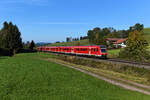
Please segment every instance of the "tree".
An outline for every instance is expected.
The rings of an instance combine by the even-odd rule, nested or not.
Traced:
[[[147,50],[146,51],[148,44],[148,43],[142,35],[142,32],[140,32],[136,30],[134,31],[129,33],[129,36],[127,40],[127,47],[122,50],[121,51],[119,55],[121,58],[125,58],[133,60],[143,61],[147,61],[148,60],[150,56]]]
[[[25,48],[28,49],[29,49],[30,45],[30,41],[27,41],[25,45]]]
[[[67,37],[66,40],[66,42],[71,42],[72,38],[71,40],[71,37]]]
[[[101,29],[98,27],[97,27],[93,29],[94,35],[94,39],[93,37],[94,44],[100,45],[99,44],[100,37],[100,33]]]
[[[130,32],[136,30],[140,32],[141,31],[144,29],[144,25],[139,23],[137,23],[133,26],[132,26],[129,28]]]
[[[89,30],[87,34],[88,36],[89,42],[92,43],[94,42],[94,39],[95,35],[93,31],[94,30]]]
[[[22,48],[22,41],[21,34],[17,26],[12,24],[12,22],[9,23],[9,24],[6,22],[4,22],[3,27],[1,31],[1,33],[0,44],[2,48],[6,48],[10,50],[11,53],[12,51],[12,54],[16,54],[18,51],[19,50]]]
[[[35,46],[35,44],[33,40],[32,40],[29,47],[31,51],[32,50],[33,50]]]

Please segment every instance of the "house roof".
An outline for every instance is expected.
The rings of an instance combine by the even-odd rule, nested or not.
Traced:
[[[119,44],[124,42],[128,39],[118,38],[107,38],[108,41],[115,41],[112,43],[116,44]]]
[[[119,44],[124,42],[128,39],[119,39],[121,40],[117,40],[115,43],[115,44]]]
[[[121,39],[119,38],[107,38],[107,40],[112,41],[116,41]]]

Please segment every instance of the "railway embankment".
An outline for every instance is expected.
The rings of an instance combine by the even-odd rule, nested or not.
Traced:
[[[124,64],[119,64],[121,63],[116,64],[107,62],[99,62],[88,59],[84,59],[73,56],[58,55],[54,55],[54,57],[52,58],[47,58],[46,60],[54,61],[54,62],[65,65],[71,66],[76,69],[76,68],[81,70],[82,71],[88,72],[99,76],[104,78],[103,80],[110,82],[110,83],[118,85],[124,88],[128,89],[145,93],[150,93],[150,79],[149,74],[150,76],[150,70],[146,69],[147,68],[142,68],[131,66]]]

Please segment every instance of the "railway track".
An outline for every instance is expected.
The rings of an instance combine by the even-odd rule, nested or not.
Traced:
[[[140,68],[144,68],[150,70],[150,63],[137,62],[125,60],[117,59],[108,58],[108,59],[95,58],[91,57],[77,56],[75,57],[78,57],[79,58],[91,60],[101,62],[107,62],[115,64],[122,64],[136,67]],[[75,55],[64,54],[56,53],[49,53],[51,54],[60,55],[71,56],[75,56]]]

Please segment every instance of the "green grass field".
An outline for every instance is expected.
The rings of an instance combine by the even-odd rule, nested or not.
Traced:
[[[144,35],[148,42],[150,43],[150,28],[145,28],[144,31]]]
[[[19,54],[14,57],[0,57],[0,99],[3,100],[149,100],[150,96],[140,93],[131,91],[115,86],[93,77],[80,72],[55,63],[43,60],[53,56],[47,54],[39,53],[31,53],[27,54]]]

